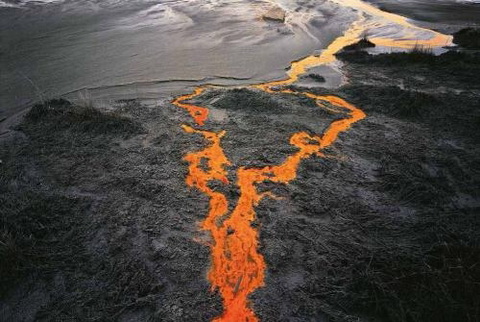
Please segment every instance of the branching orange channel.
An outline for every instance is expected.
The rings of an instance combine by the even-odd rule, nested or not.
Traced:
[[[210,232],[213,240],[211,247],[211,266],[208,276],[212,289],[218,289],[223,299],[224,313],[213,321],[258,321],[257,317],[248,304],[248,296],[258,288],[264,286],[264,276],[266,265],[264,258],[258,251],[258,230],[251,225],[256,218],[255,208],[264,197],[273,196],[269,193],[258,193],[257,185],[266,181],[287,184],[296,178],[301,161],[312,156],[323,156],[322,150],[333,144],[341,133],[366,116],[363,111],[339,97],[318,95],[308,92],[297,92],[284,87],[293,83],[310,68],[335,61],[335,54],[344,47],[357,41],[361,38],[366,28],[365,19],[360,19],[340,37],[333,41],[321,55],[308,57],[292,63],[287,79],[249,86],[252,88],[273,94],[280,93],[305,96],[315,101],[319,107],[340,113],[346,117],[333,121],[322,135],[312,135],[305,132],[292,133],[289,143],[298,148],[296,152],[287,156],[282,164],[257,168],[240,167],[237,171],[237,185],[240,195],[234,209],[229,214],[227,197],[209,186],[213,181],[219,181],[225,184],[229,184],[226,167],[230,162],[222,149],[221,141],[227,132],[223,131],[218,133],[197,129],[192,126],[182,125],[185,132],[201,134],[210,144],[202,150],[189,153],[183,158],[189,163],[186,184],[199,190],[209,197],[209,210],[206,218],[201,225],[202,229]],[[208,108],[185,102],[202,94],[208,87],[202,86],[196,88],[193,93],[177,97],[171,103],[188,111],[197,126],[203,126],[208,119]],[[441,36],[434,35],[435,39]],[[356,3],[361,1],[351,0]]]

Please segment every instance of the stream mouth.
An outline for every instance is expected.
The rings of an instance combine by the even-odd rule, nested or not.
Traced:
[[[81,98],[87,96],[93,100],[109,101],[125,98],[154,99],[158,93],[178,94],[185,91],[185,84],[174,80],[196,80],[195,87],[207,79],[209,83],[221,85],[241,85],[264,82],[282,78],[291,61],[323,50],[336,38],[342,34],[358,16],[356,9],[336,1],[288,1],[246,0],[224,1],[177,0],[156,2],[152,1],[79,1],[63,0],[39,1],[3,0],[0,4],[0,63],[2,70],[0,77],[0,117],[8,117],[31,103],[74,92],[69,98]],[[287,12],[285,23],[266,21],[261,17],[271,6],[278,6]],[[407,36],[394,26],[380,24],[370,32],[381,37],[386,34],[400,38]],[[374,25],[379,18],[371,17]],[[172,80],[172,85],[165,84]]]

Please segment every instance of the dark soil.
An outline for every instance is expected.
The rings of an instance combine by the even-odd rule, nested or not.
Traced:
[[[251,296],[253,308],[262,321],[480,321],[480,144],[480,102],[479,56],[452,52],[438,57],[421,53],[372,56],[358,51],[341,55],[350,83],[336,90],[317,88],[309,91],[340,96],[366,111],[367,118],[354,125],[326,152],[327,158],[316,157],[302,162],[297,179],[289,185],[263,183],[258,190],[272,190],[282,200],[264,199],[257,209],[262,253],[267,261],[266,285]],[[74,105],[61,99],[35,106],[8,138],[0,141],[0,320],[11,321],[208,321],[222,312],[219,294],[211,291],[206,276],[209,265],[208,234],[197,229],[209,206],[206,197],[183,183],[188,169],[181,157],[206,145],[201,136],[183,132],[179,125],[192,122],[186,113],[170,104],[167,96],[154,108],[132,101],[116,102],[108,111]],[[196,101],[211,108],[206,130],[227,130],[222,144],[232,164],[229,173],[233,183],[237,167],[277,164],[296,149],[288,143],[289,136],[299,130],[320,134],[338,115],[320,109],[310,100],[299,96],[265,93],[248,89],[210,89]],[[239,195],[236,186],[217,186],[233,200]]]

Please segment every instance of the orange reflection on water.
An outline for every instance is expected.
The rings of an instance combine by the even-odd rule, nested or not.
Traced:
[[[211,144],[201,151],[188,153],[184,159],[189,162],[189,171],[186,181],[189,186],[195,187],[204,193],[209,197],[209,212],[201,227],[211,233],[214,242],[211,246],[212,265],[208,277],[213,288],[218,288],[222,296],[225,310],[222,316],[214,321],[254,321],[258,320],[248,304],[248,296],[256,289],[264,285],[264,273],[266,265],[262,255],[258,251],[258,231],[252,225],[256,218],[255,208],[264,197],[272,195],[268,193],[258,193],[257,184],[267,181],[287,184],[296,178],[299,164],[304,159],[313,155],[322,156],[321,150],[334,143],[340,133],[348,129],[352,124],[365,117],[364,112],[340,98],[333,96],[314,96],[320,106],[326,103],[342,109],[346,112],[346,117],[333,122],[323,135],[311,135],[305,132],[299,132],[292,135],[289,143],[298,148],[297,152],[287,157],[283,163],[279,165],[256,168],[240,168],[237,172],[237,185],[240,191],[240,196],[233,211],[228,215],[228,201],[225,195],[209,187],[209,183],[216,181],[229,184],[225,167],[230,164],[221,147],[220,140],[225,135],[224,131],[218,133],[196,130],[188,126],[182,126],[186,132],[202,134]],[[220,222],[225,215],[225,220]]]
[[[438,32],[420,27],[417,26],[409,22],[407,18],[393,13],[383,11],[376,7],[360,0],[330,0],[344,7],[349,7],[357,10],[369,18],[367,20],[371,21],[371,27],[384,27],[391,24],[402,27],[404,35],[401,37],[369,37],[369,40],[379,46],[393,47],[406,49],[410,49],[420,45],[424,47],[440,47],[447,46],[452,44],[452,36],[442,34]]]
[[[257,88],[271,93],[278,92],[306,96],[316,100],[320,107],[327,105],[342,109],[346,113],[346,117],[332,123],[325,133],[321,136],[300,132],[293,134],[289,143],[298,148],[297,152],[287,157],[281,165],[258,168],[241,168],[237,170],[237,185],[240,192],[240,196],[233,211],[228,214],[228,201],[225,195],[211,188],[209,184],[216,181],[225,184],[229,184],[225,167],[230,164],[221,147],[221,139],[225,134],[224,130],[218,133],[198,130],[186,125],[182,126],[186,132],[201,134],[211,144],[205,149],[187,154],[184,159],[189,162],[189,172],[186,179],[187,184],[198,189],[209,197],[209,212],[201,227],[211,233],[213,241],[211,248],[212,263],[208,278],[213,288],[219,290],[222,296],[224,307],[224,313],[214,321],[257,321],[258,319],[248,304],[248,296],[255,290],[264,285],[264,273],[266,266],[263,256],[258,252],[258,230],[251,225],[256,220],[255,208],[261,199],[272,194],[257,192],[257,185],[265,181],[288,183],[296,178],[298,167],[302,160],[313,155],[322,156],[321,150],[334,143],[339,134],[349,128],[351,124],[365,117],[364,112],[340,98],[333,96],[319,96],[308,92],[300,93],[285,89],[273,91],[272,87],[291,84],[310,67],[334,61],[334,53],[357,40],[363,31],[358,24],[356,24],[343,35],[337,39],[319,56],[311,56],[293,63],[287,79],[255,86]],[[196,97],[205,91],[205,87],[199,87],[191,94],[180,96],[173,101],[174,104],[187,110],[198,125],[203,125],[209,112],[206,108],[184,102]]]
[[[292,62],[289,70],[287,74],[288,78],[281,80],[251,86],[271,93],[274,92],[271,87],[290,85],[297,81],[300,75],[306,73],[308,69],[316,66],[325,65],[336,61],[335,54],[346,46],[354,43],[360,39],[365,30],[364,19],[360,19],[352,24],[352,26],[341,36],[337,38],[318,56],[312,55],[297,61]],[[282,93],[290,93],[287,91],[283,90]]]
[[[204,125],[204,122],[207,120],[209,112],[207,108],[191,104],[183,103],[185,101],[190,100],[200,95],[204,92],[206,88],[201,86],[194,89],[194,91],[190,94],[186,94],[178,97],[173,100],[172,103],[177,106],[187,110],[194,120],[196,124],[200,125]]]
[[[225,185],[229,185],[226,166],[231,165],[221,146],[221,140],[226,134],[224,130],[218,133],[196,129],[183,124],[185,132],[200,134],[209,142],[209,146],[199,151],[188,153],[184,158],[189,164],[186,180],[187,185],[196,188],[209,197],[209,210],[206,218],[201,225],[202,229],[210,232],[214,242],[210,245],[212,262],[208,277],[213,289],[218,289],[222,297],[224,309],[224,313],[213,321],[259,321],[248,302],[248,296],[255,290],[264,285],[265,261],[263,257],[258,251],[258,230],[253,226],[256,219],[255,208],[264,197],[275,197],[269,192],[257,192],[258,185],[265,181],[287,184],[296,178],[300,161],[315,155],[323,158],[322,150],[334,144],[340,134],[348,130],[352,125],[366,116],[364,112],[340,97],[317,95],[310,92],[299,92],[283,87],[292,84],[310,68],[334,62],[336,53],[344,47],[358,41],[369,28],[378,27],[378,23],[369,23],[367,17],[363,16],[341,36],[336,39],[318,56],[310,56],[292,63],[286,79],[255,85],[249,87],[271,93],[280,93],[305,96],[314,100],[320,108],[325,108],[332,112],[341,113],[344,117],[333,122],[322,135],[298,132],[291,135],[289,143],[297,148],[297,152],[286,156],[282,164],[253,168],[240,167],[236,173],[236,185],[240,193],[234,209],[229,212],[229,202],[226,195],[209,186],[215,182]],[[409,23],[404,17],[384,12],[359,0],[332,0],[343,6],[349,6],[390,23],[395,23],[407,29],[405,38],[398,40],[378,37],[370,40],[379,45],[410,48],[416,45],[433,46],[443,46],[451,41],[450,37],[430,31],[431,38],[423,40],[413,40],[416,32],[426,31]],[[207,87],[197,87],[193,93],[178,97],[171,102],[188,111],[197,125],[203,125],[208,116],[208,108],[185,102],[202,94]]]

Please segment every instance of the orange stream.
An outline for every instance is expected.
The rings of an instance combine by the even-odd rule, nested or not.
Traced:
[[[322,135],[311,135],[305,132],[294,133],[290,138],[290,143],[297,148],[296,152],[286,157],[282,164],[255,168],[240,167],[237,171],[237,185],[240,195],[233,211],[229,212],[227,197],[208,185],[216,181],[226,185],[230,184],[227,175],[226,165],[231,165],[221,146],[221,139],[226,133],[222,131],[218,133],[197,129],[183,124],[185,132],[200,134],[209,142],[209,146],[199,151],[188,153],[184,158],[189,164],[186,180],[187,185],[196,188],[209,197],[209,209],[207,217],[201,224],[202,229],[210,232],[213,240],[211,247],[211,256],[212,262],[208,277],[213,289],[218,289],[223,298],[224,313],[213,321],[259,321],[248,303],[248,296],[255,290],[264,285],[264,274],[266,266],[263,256],[258,252],[258,231],[252,225],[256,218],[255,208],[265,196],[275,197],[270,193],[258,193],[257,188],[258,184],[267,181],[287,184],[296,178],[299,165],[301,161],[314,155],[322,157],[322,150],[333,144],[341,133],[349,129],[352,124],[364,118],[366,113],[339,97],[315,95],[309,92],[298,92],[281,87],[293,83],[311,67],[334,62],[336,53],[344,47],[359,40],[368,25],[363,17],[325,49],[320,56],[310,56],[292,63],[287,79],[250,86],[269,93],[282,93],[305,96],[315,100],[318,106],[339,113],[343,113],[344,118],[332,122]],[[181,96],[173,100],[173,104],[188,111],[197,125],[203,126],[208,116],[208,108],[184,102],[202,94],[208,88],[204,86],[195,88],[193,93]],[[340,3],[344,5],[355,5],[368,8],[368,14],[382,14],[399,24],[408,24],[408,28],[418,28],[411,25],[402,17],[386,13],[356,0],[346,1]],[[438,37],[445,39],[435,33],[433,38],[424,42],[436,42]]]

